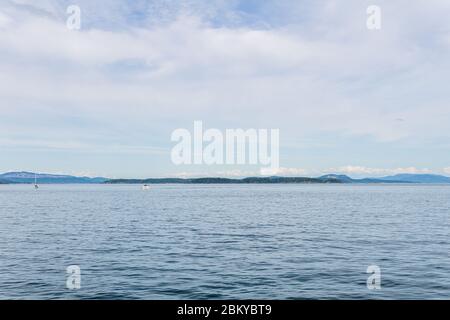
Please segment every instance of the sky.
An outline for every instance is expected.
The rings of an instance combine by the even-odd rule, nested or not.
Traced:
[[[258,168],[251,165],[175,165],[171,160],[171,133],[178,128],[193,130],[194,121],[201,120],[205,128],[249,128],[280,129],[280,175],[314,176],[326,173],[343,173],[354,177],[391,175],[397,173],[436,173],[450,175],[450,0],[406,1],[366,0],[226,0],[157,0],[153,1],[85,0],[0,0],[0,172],[27,171],[121,178],[215,176],[246,176],[259,174]],[[77,5],[81,10],[81,28],[73,31],[67,27],[68,5]],[[381,30],[369,30],[366,24],[370,4],[381,8]]]

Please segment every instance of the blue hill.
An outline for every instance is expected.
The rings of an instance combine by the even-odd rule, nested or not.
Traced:
[[[442,176],[443,175],[427,174],[397,174],[397,175],[380,178],[377,180],[383,180],[381,181],[390,180],[402,182],[419,183],[434,183],[439,184],[446,183],[450,183],[450,177]]]
[[[103,183],[109,179],[99,177],[94,178],[86,177],[79,177],[67,175],[40,174],[38,174],[37,172],[36,176],[38,183],[42,184],[57,183],[69,184],[74,183]],[[35,173],[29,172],[7,172],[9,173],[0,174],[0,181],[4,181],[4,183],[34,183],[35,179]]]

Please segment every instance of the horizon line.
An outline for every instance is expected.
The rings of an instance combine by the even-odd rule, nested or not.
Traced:
[[[319,178],[327,176],[345,176],[352,179],[373,179],[397,176],[400,175],[425,175],[440,176],[450,178],[450,177],[447,173],[425,172],[399,172],[388,174],[388,173],[381,175],[373,175],[361,173],[353,174],[337,172],[328,173],[319,173],[316,175],[275,175],[260,175],[262,174],[234,175],[218,174],[204,175],[200,174],[189,176],[185,174],[179,174],[163,176],[157,176],[141,178],[131,177],[132,178],[119,177],[121,178],[98,175],[83,175],[60,173],[38,172],[22,170],[20,171],[12,171],[0,172],[0,177],[4,175],[17,173],[16,174],[24,173],[22,174],[40,175],[61,176],[81,178],[96,179],[119,180],[137,180],[160,179],[181,179],[185,180],[194,179],[215,178],[226,179],[234,179],[236,180],[250,178],[269,178],[273,177],[282,178]]]

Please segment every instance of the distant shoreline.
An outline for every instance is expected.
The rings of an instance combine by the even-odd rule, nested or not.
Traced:
[[[156,179],[158,178],[146,179],[114,179],[103,182],[106,184],[337,184],[360,183],[408,183],[410,182],[394,181],[386,181],[371,179],[352,179],[347,177],[347,179],[323,176],[325,177],[312,178],[308,177],[250,177],[238,179],[228,178],[217,178],[213,177],[203,178],[188,178],[184,179],[180,178],[164,178]]]
[[[34,184],[36,180],[36,184],[409,184],[413,183],[428,184],[450,184],[450,177],[440,175],[428,174],[399,174],[392,176],[373,178],[365,178],[355,179],[345,175],[329,174],[318,177],[283,177],[279,176],[261,177],[232,178],[216,177],[186,178],[159,178],[137,179],[113,179],[102,177],[97,177],[93,178],[87,177],[80,177],[65,175],[44,174],[27,172],[8,172],[10,173],[0,174],[0,184]]]
[[[281,184],[283,183],[298,184],[336,183],[341,183],[343,182],[336,179],[326,179],[302,177],[251,177],[238,179],[228,178],[209,177],[205,178],[168,178],[136,179],[113,179],[105,182],[105,184]]]

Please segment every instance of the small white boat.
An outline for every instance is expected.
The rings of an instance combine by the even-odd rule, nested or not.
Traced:
[[[149,190],[150,188],[150,186],[146,184],[142,186],[142,190]]]

